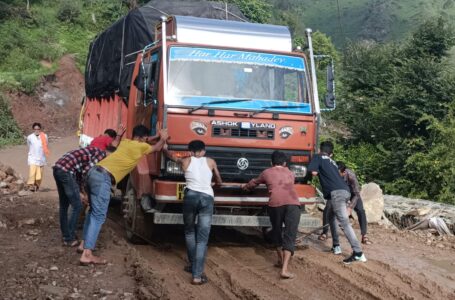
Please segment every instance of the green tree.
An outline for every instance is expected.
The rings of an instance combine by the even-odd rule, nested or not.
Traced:
[[[428,181],[434,183],[435,189],[429,189],[429,185],[424,185],[421,180],[414,181],[416,174],[416,168],[421,171],[432,161],[430,150],[434,145],[435,135],[430,126],[446,118],[448,109],[455,99],[454,77],[446,62],[448,50],[455,44],[453,28],[441,19],[434,19],[422,24],[408,40],[400,44],[391,43],[382,45],[371,43],[355,43],[347,46],[343,60],[343,100],[339,102],[340,119],[347,123],[352,133],[352,138],[346,142],[352,150],[361,146],[369,151],[372,157],[378,158],[378,163],[369,163],[372,167],[364,168],[365,176],[381,182],[388,192],[398,193],[406,195],[435,197],[439,199],[435,190],[442,190],[435,181],[441,182],[441,178],[447,181],[448,177],[440,172]],[[357,165],[362,165],[361,161],[356,161]]]
[[[251,22],[260,23],[266,23],[270,21],[271,15],[272,6],[268,3],[264,1],[258,0],[228,0],[225,2],[236,4],[242,12]]]

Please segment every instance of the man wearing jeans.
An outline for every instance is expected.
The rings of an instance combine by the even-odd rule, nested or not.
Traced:
[[[351,215],[352,209],[357,213],[359,225],[361,230],[361,243],[367,245],[371,244],[371,243],[367,235],[367,221],[366,212],[365,212],[362,199],[360,195],[360,186],[356,174],[352,170],[347,168],[343,161],[336,161],[340,174],[344,179],[350,189],[351,195],[350,200],[348,204],[348,215]]]
[[[74,247],[78,245],[75,233],[77,223],[82,206],[80,194],[84,196],[82,181],[88,171],[106,156],[106,152],[94,147],[87,147],[67,152],[56,162],[53,168],[53,174],[57,187],[59,198],[59,212],[60,226],[63,237],[63,245]],[[70,206],[72,208],[69,220],[68,218],[68,210]]]
[[[333,244],[332,251],[336,254],[341,254],[341,250],[338,237],[336,219],[339,222],[353,250],[353,254],[342,261],[346,264],[350,264],[353,262],[366,262],[366,258],[362,251],[360,244],[349,221],[346,207],[351,195],[348,187],[346,183],[340,175],[336,163],[332,160],[333,152],[333,144],[329,141],[325,141],[320,144],[320,153],[314,156],[308,167],[308,171],[314,176],[318,175],[325,199],[327,199],[328,213],[329,222],[332,236]]]
[[[153,137],[149,137],[149,129],[142,125],[138,125],[133,130],[133,140],[123,139],[120,143],[116,151],[100,162],[94,167],[90,169],[87,178],[87,186],[89,194],[90,206],[90,210],[85,222],[83,235],[84,239],[83,247],[78,249],[82,251],[80,259],[81,265],[96,264],[106,264],[107,261],[96,256],[94,256],[92,252],[95,246],[102,225],[106,218],[111,192],[111,186],[119,182],[135,168],[141,158],[145,155],[155,151],[160,151],[168,137],[167,130],[161,130],[158,136]],[[149,143],[158,138],[160,139],[152,147]]]
[[[168,152],[165,145],[165,151],[168,157],[181,165],[185,173],[186,185],[183,202],[183,217],[188,259],[191,266],[185,267],[185,271],[189,271],[193,274],[191,284],[200,285],[208,282],[207,278],[203,273],[208,241],[211,227],[214,201],[214,195],[212,187],[212,178],[214,175],[216,184],[220,185],[222,182],[215,160],[205,157],[205,144],[199,140],[192,140],[188,146],[191,156],[184,158],[179,158],[173,157],[172,153]],[[196,217],[198,221],[196,225]]]

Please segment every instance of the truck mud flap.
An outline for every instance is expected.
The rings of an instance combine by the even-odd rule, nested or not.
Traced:
[[[244,226],[267,227],[271,226],[268,216],[250,216],[228,215],[213,215],[212,221],[212,225],[217,226]],[[183,219],[182,214],[174,213],[154,213],[154,224],[183,224]],[[304,228],[316,228],[321,226],[322,224],[321,218],[313,217],[307,214],[301,214],[300,220],[299,227]]]

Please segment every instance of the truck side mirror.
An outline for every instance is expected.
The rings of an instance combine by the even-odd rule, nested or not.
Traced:
[[[138,88],[137,89],[144,93],[144,104],[148,103],[152,100],[153,84],[153,80],[152,69],[153,63],[151,62],[143,62],[139,67],[139,71],[137,76],[134,81],[134,85]]]
[[[324,98],[324,103],[326,107],[330,109],[334,109],[335,107],[335,84],[334,73],[334,69],[333,60],[327,67],[327,92]]]

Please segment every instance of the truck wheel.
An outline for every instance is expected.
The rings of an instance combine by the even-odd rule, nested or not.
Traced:
[[[128,179],[126,190],[123,202],[124,222],[125,226],[127,239],[134,244],[146,244],[152,239],[154,231],[153,214],[145,214],[140,204],[140,200],[136,198],[136,193],[130,179]]]

